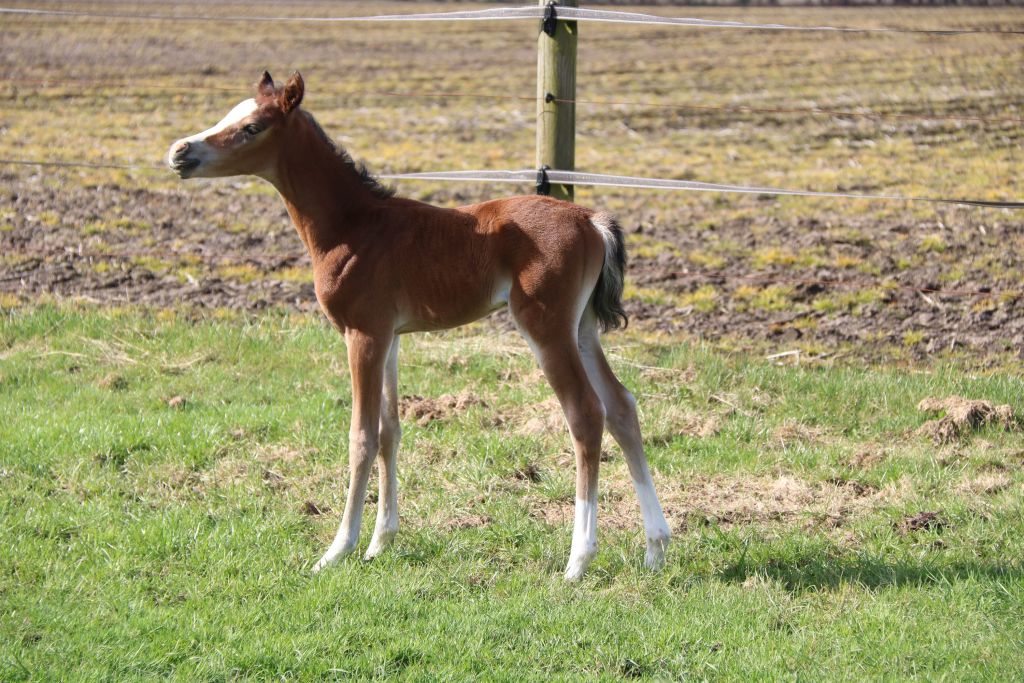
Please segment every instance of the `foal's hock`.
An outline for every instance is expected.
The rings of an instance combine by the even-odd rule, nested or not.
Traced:
[[[169,149],[166,162],[181,178],[255,175],[272,183],[282,196],[290,216],[311,257],[316,295],[323,312],[346,338],[352,381],[353,407],[349,439],[350,483],[338,535],[313,569],[318,571],[352,552],[357,545],[368,480],[374,456],[379,462],[380,491],[375,530],[365,557],[373,558],[392,542],[398,528],[396,459],[400,435],[397,381],[400,334],[459,326],[506,305],[535,355],[565,414],[577,458],[575,520],[566,578],[580,578],[596,551],[598,467],[605,424],[622,449],[639,499],[647,540],[646,567],[660,567],[670,535],[646,462],[634,400],[613,373],[601,349],[598,333],[626,322],[621,302],[625,253],[621,231],[611,215],[541,196],[518,196],[457,208],[442,208],[394,196],[330,140],[310,114],[300,108],[305,84],[297,72],[280,88],[264,73],[253,98],[241,102],[211,129],[176,141]]]

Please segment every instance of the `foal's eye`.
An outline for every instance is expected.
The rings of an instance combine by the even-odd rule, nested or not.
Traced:
[[[261,128],[255,124],[247,124],[243,129],[245,133],[251,136],[254,136],[261,132]]]

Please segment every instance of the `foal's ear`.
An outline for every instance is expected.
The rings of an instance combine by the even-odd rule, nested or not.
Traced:
[[[282,110],[287,113],[299,107],[303,98],[304,92],[304,82],[300,73],[296,71],[289,77],[282,90],[279,97],[279,103]]]
[[[259,95],[265,97],[272,97],[274,94],[274,82],[269,72],[268,71],[264,71],[262,76],[256,87]]]

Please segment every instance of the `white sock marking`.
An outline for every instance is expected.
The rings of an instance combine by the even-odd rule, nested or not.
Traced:
[[[583,574],[597,550],[597,507],[595,495],[593,500],[577,499],[575,505],[575,516],[573,536],[569,559],[565,574],[567,580],[574,580],[580,578]]]

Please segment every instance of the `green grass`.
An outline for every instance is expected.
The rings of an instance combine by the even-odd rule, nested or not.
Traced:
[[[529,434],[520,427],[550,395],[522,342],[478,328],[409,338],[403,345],[400,393],[430,397],[470,390],[485,403],[422,426],[406,419],[400,462],[402,529],[393,549],[371,564],[351,559],[314,578],[307,572],[333,535],[342,501],[349,396],[342,340],[316,317],[269,312],[259,317],[196,316],[132,310],[37,306],[5,311],[0,327],[0,680],[177,678],[182,680],[382,678],[437,679],[832,679],[1013,680],[1024,674],[1023,443],[1020,432],[987,427],[954,444],[939,446],[913,432],[927,417],[914,408],[924,396],[966,395],[1021,407],[1024,383],[1010,375],[967,374],[953,366],[900,369],[813,365],[781,366],[759,358],[622,333],[608,338],[614,364],[638,395],[652,467],[676,536],[663,572],[644,572],[638,511],[617,449],[602,469],[600,553],[582,583],[567,586],[559,576],[568,554],[573,477],[565,434]],[[907,532],[905,518],[926,511],[939,513],[937,526]],[[540,472],[537,482],[513,474],[528,462]],[[307,501],[330,510],[320,517],[303,512]]]

